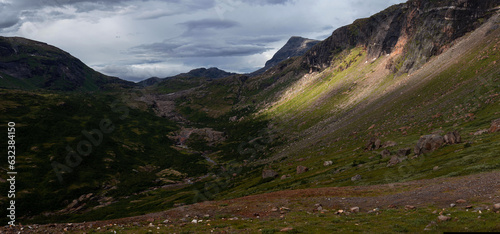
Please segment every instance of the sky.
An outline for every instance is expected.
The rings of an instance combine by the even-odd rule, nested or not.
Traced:
[[[152,77],[162,78],[202,67],[216,67],[230,72],[245,73],[254,71],[262,67],[286,42],[292,36],[300,36],[313,39],[324,40],[337,28],[352,23],[355,19],[368,17],[392,5],[404,2],[403,0],[252,0],[104,0],[0,0],[0,36],[18,36],[48,43],[68,52],[99,72],[135,82]]]

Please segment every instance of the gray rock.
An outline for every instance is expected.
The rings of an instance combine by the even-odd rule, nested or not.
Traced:
[[[357,181],[358,181],[362,179],[362,176],[358,174],[358,175],[353,176],[351,179],[351,181],[354,181],[352,182]]]
[[[494,204],[493,207],[494,210],[500,210],[500,203],[496,203],[498,204]]]
[[[384,158],[389,157],[391,154],[389,150],[385,149],[381,152],[381,156]]]
[[[281,177],[281,181],[282,180],[292,177],[289,175],[282,175]]]
[[[427,135],[420,137],[419,142],[418,140],[417,144],[414,149],[414,153],[417,155],[422,155],[420,154],[432,152],[442,146],[445,142],[443,137],[439,135],[435,134],[430,134],[432,135]]]
[[[461,143],[461,137],[458,131],[448,132],[444,137],[444,141],[448,144],[454,144]]]
[[[400,157],[402,157],[410,155],[411,151],[411,148],[402,148],[404,149],[400,149],[397,151],[397,155]]]
[[[391,167],[396,165],[401,162],[401,161],[398,156],[392,156],[390,160],[388,161],[387,166],[387,167]]]
[[[371,138],[367,144],[366,143],[365,150],[376,150],[382,147],[382,144],[380,139],[376,138]]]
[[[297,173],[297,174],[301,174],[306,172],[310,169],[304,166],[299,165],[299,167],[298,165],[296,169]]]
[[[397,145],[397,143],[393,141],[389,141],[385,142],[382,146],[384,148],[392,147]]]
[[[487,129],[482,129],[484,130],[479,130],[472,134],[475,136],[481,135],[489,132],[489,130]]]
[[[439,217],[438,215],[438,220],[443,221],[441,222],[447,221],[451,219],[452,218],[447,216],[441,215]]]
[[[500,119],[495,119],[497,120],[493,120],[490,127],[489,132],[492,133],[500,131]]]
[[[324,166],[329,166],[333,164],[333,162],[331,161],[324,161],[324,165],[323,163]]]
[[[354,207],[350,208],[350,211],[353,213],[357,213],[361,210],[360,209],[359,207]]]
[[[276,171],[269,169],[264,169],[262,173],[262,177],[263,179],[270,178],[274,178],[278,176],[278,173]]]

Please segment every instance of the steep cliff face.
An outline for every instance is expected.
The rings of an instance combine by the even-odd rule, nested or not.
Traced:
[[[315,46],[305,54],[303,62],[313,70],[321,70],[331,65],[332,58],[343,50],[349,48],[359,46],[366,48],[369,60],[384,55],[391,54],[395,56],[394,61],[388,68],[396,72],[410,72],[417,69],[427,61],[430,57],[441,53],[448,48],[449,43],[476,28],[498,8],[500,0],[411,0],[406,3],[395,5],[371,17],[357,20],[350,25],[342,27],[333,32],[329,38]],[[402,54],[406,55],[403,57],[395,57]]]
[[[57,48],[44,43],[17,37],[0,37],[0,87],[5,88],[11,88],[32,89],[41,88],[45,89],[70,91],[75,90],[97,90],[116,85],[132,86],[133,83],[104,75],[93,70],[80,61],[69,54]]]

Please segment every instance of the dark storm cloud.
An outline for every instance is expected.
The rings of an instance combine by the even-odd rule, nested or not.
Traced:
[[[239,23],[235,21],[226,20],[214,19],[201,19],[203,20],[198,20],[188,21],[178,24],[187,27],[187,31],[203,30],[208,29],[221,29],[235,27],[239,25]]]

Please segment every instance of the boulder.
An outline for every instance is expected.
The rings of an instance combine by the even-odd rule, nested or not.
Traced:
[[[493,207],[494,210],[500,210],[500,203],[496,203],[498,204],[494,204]]]
[[[458,204],[466,203],[468,202],[464,199],[460,199],[455,202]]]
[[[491,124],[491,126],[489,130],[490,133],[492,133],[500,131],[500,119],[495,119],[497,120],[493,120]]]
[[[294,230],[292,227],[285,227],[287,228],[283,228],[279,231],[282,232],[290,232]]]
[[[358,174],[358,175],[353,176],[351,179],[351,181],[354,181],[352,182],[357,181],[362,179],[362,176]]]
[[[438,220],[443,221],[441,222],[447,221],[451,219],[452,218],[447,216],[441,215],[439,217],[438,215]]]
[[[461,137],[458,131],[453,131],[448,133],[443,137],[445,142],[448,144],[454,144],[461,143]]]
[[[380,153],[383,158],[389,157],[391,154],[389,150],[385,149]]]
[[[281,181],[282,180],[292,177],[289,175],[282,175],[281,177]]]
[[[361,210],[360,209],[359,207],[354,207],[350,208],[350,211],[353,213],[357,213]]]
[[[420,154],[432,152],[442,146],[445,142],[443,136],[435,134],[421,136],[417,144],[414,149],[414,153],[417,155],[422,155]]]
[[[397,145],[397,143],[393,141],[389,141],[385,142],[382,146],[384,148],[392,147]]]
[[[414,206],[410,205],[406,205],[405,208],[407,210],[414,210],[417,208]]]
[[[398,156],[392,156],[390,160],[388,161],[387,166],[388,167],[394,166],[401,162],[401,161]]]
[[[264,169],[262,172],[262,177],[263,179],[270,178],[274,178],[278,176],[278,173],[276,171],[269,169]]]
[[[382,147],[382,144],[380,139],[376,138],[371,138],[367,144],[366,143],[365,150],[376,150]]]
[[[297,173],[297,174],[301,174],[306,172],[310,169],[304,166],[299,165],[299,167],[298,165],[296,169]]]
[[[479,130],[473,133],[474,136],[478,136],[489,132],[489,129],[481,129],[483,130]]]
[[[324,165],[323,163],[324,166],[329,166],[333,164],[333,162],[331,161],[324,161]]]
[[[402,157],[407,156],[411,154],[411,148],[402,148],[404,149],[400,149],[397,151],[397,155],[400,157]]]

